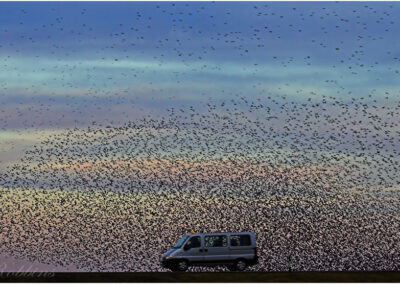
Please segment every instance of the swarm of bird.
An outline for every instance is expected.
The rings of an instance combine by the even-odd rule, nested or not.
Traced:
[[[328,3],[329,9],[322,8],[315,11],[306,4],[290,10],[300,19],[324,23],[324,16],[330,20],[321,27],[320,43],[313,40],[308,43],[338,54],[338,60],[350,65],[348,74],[323,79],[338,95],[332,95],[316,90],[297,89],[295,97],[284,93],[291,88],[289,82],[275,89],[266,90],[257,79],[264,80],[262,62],[256,63],[245,73],[254,93],[244,94],[227,86],[214,97],[205,95],[208,85],[204,85],[200,99],[179,104],[180,97],[162,97],[163,107],[153,112],[145,112],[137,98],[130,100],[129,89],[118,89],[117,79],[104,82],[104,87],[114,86],[115,94],[104,90],[90,76],[98,66],[85,70],[89,87],[85,98],[68,98],[65,109],[52,109],[52,97],[45,105],[33,85],[25,89],[33,97],[23,98],[13,114],[0,106],[0,126],[4,131],[14,127],[25,129],[58,128],[57,132],[44,136],[40,142],[25,149],[20,160],[0,170],[0,253],[28,260],[61,266],[72,266],[85,271],[166,271],[160,266],[159,257],[181,237],[192,229],[197,232],[252,231],[256,234],[260,263],[248,269],[256,271],[400,270],[400,155],[400,101],[396,92],[382,90],[380,83],[369,93],[353,95],[348,85],[341,83],[345,75],[356,77],[364,65],[373,73],[379,63],[363,63],[368,44],[378,44],[358,17],[364,13],[355,10],[339,19],[333,3]],[[181,19],[180,11],[208,20],[207,34],[219,25],[209,4],[184,3],[151,4],[156,12],[171,17],[174,42],[164,37],[155,42],[155,47],[175,54],[183,65],[183,73],[170,74],[176,81],[175,88],[180,89],[180,80],[190,80],[186,72],[201,76],[203,71],[213,72],[223,80],[228,68],[223,65],[208,66],[199,63],[217,48],[225,48],[237,56],[253,60],[265,47],[265,41],[282,43],[287,34],[280,34],[282,24],[294,36],[311,31],[295,27],[271,4],[253,4],[252,12],[262,24],[252,28],[250,48],[246,47],[246,37],[241,31],[229,30],[231,24],[237,27],[231,11],[220,2],[217,11],[227,8],[222,18],[225,32],[210,35],[212,46],[202,48],[201,52],[184,48],[190,41],[186,32],[201,34],[203,30],[194,30]],[[351,23],[363,31],[354,39],[359,47],[351,54],[343,54],[347,43],[339,42],[330,47],[329,32],[339,37],[338,30],[349,29]],[[137,12],[135,16],[140,28],[133,26],[128,29],[134,36],[134,44],[141,45],[146,34],[140,29],[151,29],[151,17]],[[397,3],[385,3],[383,12],[360,3],[364,10],[375,15],[380,23],[393,27],[390,12]],[[125,58],[114,58],[112,64],[122,74],[108,74],[117,77],[144,76],[148,69],[129,70],[123,66]],[[120,24],[121,31],[110,34],[111,45],[103,48],[123,48],[132,35]],[[296,60],[295,54],[284,59],[271,55],[271,60],[281,68],[290,69]],[[61,81],[75,73],[81,62],[59,65],[62,74]],[[7,83],[1,83],[0,101],[7,101]],[[60,111],[57,120],[47,120],[47,113]],[[152,89],[154,103],[165,90]],[[302,63],[307,66],[314,64],[312,56],[305,56]],[[2,67],[15,69],[6,57]],[[214,268],[194,267],[191,271],[206,271]],[[162,71],[165,61],[158,57],[158,68]],[[66,91],[74,89],[73,85],[63,82]],[[82,35],[73,31],[73,38],[81,39]],[[395,67],[384,71],[397,74]],[[62,25],[62,17],[57,19],[57,27]],[[319,80],[326,75],[312,74]],[[64,56],[57,46],[56,55]],[[83,9],[80,16],[84,17],[88,10]],[[84,30],[92,28],[85,23]],[[267,23],[273,18],[273,26]]]
[[[50,137],[26,152],[20,163],[14,165],[2,175],[2,229],[2,249],[21,257],[62,265],[73,264],[80,269],[91,271],[162,271],[157,257],[182,235],[193,229],[204,232],[223,231],[255,231],[260,251],[260,264],[252,269],[265,271],[298,270],[397,270],[399,266],[399,225],[398,184],[400,179],[397,149],[391,142],[396,137],[387,121],[383,125],[372,118],[373,108],[360,110],[355,106],[338,102],[344,121],[325,116],[314,119],[320,111],[319,107],[291,105],[268,110],[265,102],[259,101],[255,111],[251,106],[255,102],[249,102],[248,109],[243,111],[233,110],[210,104],[207,114],[197,113],[195,108],[183,109],[159,120],[142,120],[118,126],[75,128]],[[355,117],[362,117],[362,122],[370,129],[365,137],[360,136],[352,122]],[[330,132],[323,135],[315,135],[315,125],[321,126],[329,123]],[[392,106],[386,110],[394,115],[399,114],[399,106]],[[294,115],[297,108],[302,108],[301,115]],[[370,140],[368,136],[383,137]]]

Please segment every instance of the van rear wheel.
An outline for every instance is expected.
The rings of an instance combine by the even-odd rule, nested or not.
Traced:
[[[245,261],[240,259],[241,260],[237,260],[235,264],[235,270],[238,271],[244,271],[246,269],[247,265]]]

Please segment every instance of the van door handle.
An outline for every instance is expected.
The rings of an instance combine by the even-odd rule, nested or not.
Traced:
[[[203,252],[203,249],[199,249],[199,252]]]
[[[207,252],[208,252],[208,249],[205,249],[202,251]]]

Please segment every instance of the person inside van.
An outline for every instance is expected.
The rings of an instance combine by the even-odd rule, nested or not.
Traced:
[[[218,237],[217,239],[216,237],[215,244],[214,242],[213,247],[223,247],[223,241],[222,237]]]
[[[194,248],[201,247],[200,237],[192,237],[188,242],[188,243],[190,246],[190,247]]]
[[[237,238],[232,238],[231,236],[231,246],[238,246],[239,244]]]

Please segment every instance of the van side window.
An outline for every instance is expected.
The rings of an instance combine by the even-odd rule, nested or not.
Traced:
[[[205,247],[226,247],[227,245],[227,236],[223,235],[213,235],[211,236],[205,236],[204,241],[205,239]]]
[[[193,236],[195,237],[191,237],[187,243],[187,244],[191,244],[191,248],[196,248],[201,247],[201,240],[199,236]]]
[[[231,234],[230,239],[231,246],[250,246],[251,244],[251,240],[250,235],[232,235]]]

